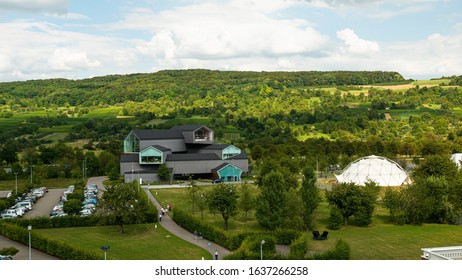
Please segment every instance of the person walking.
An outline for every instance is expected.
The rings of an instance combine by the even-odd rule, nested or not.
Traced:
[[[215,260],[218,260],[219,256],[218,250],[216,250],[214,256],[215,256]]]
[[[208,245],[208,250],[212,249],[211,248],[211,242],[209,240]]]
[[[162,221],[162,214],[159,214],[159,222]]]

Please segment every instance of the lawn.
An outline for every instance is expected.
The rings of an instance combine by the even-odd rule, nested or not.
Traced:
[[[151,192],[158,202],[165,208],[167,204],[172,204],[174,208],[181,209],[191,214],[198,219],[202,219],[202,216],[198,205],[196,205],[193,213],[192,205],[189,199],[189,196],[185,188],[174,188],[172,189],[152,189]],[[252,213],[248,213],[247,217],[243,211],[239,211],[239,213],[228,221],[228,230],[234,232],[258,230],[262,230],[256,221]],[[216,227],[223,229],[223,218],[219,212],[212,213],[206,209],[203,213],[203,221],[207,222]],[[204,192],[208,191],[213,186],[200,186],[201,190]]]
[[[453,225],[429,224],[418,226],[408,225],[400,226],[390,223],[387,210],[377,205],[372,224],[368,227],[360,227],[349,225],[339,230],[329,230],[325,227],[329,216],[329,205],[324,200],[316,211],[314,229],[321,231],[328,230],[329,235],[327,240],[323,241],[310,240],[308,246],[309,252],[320,252],[333,248],[336,242],[341,239],[347,242],[351,247],[351,259],[358,260],[420,260],[421,248],[460,245],[462,241],[462,227]],[[179,208],[191,212],[192,208],[185,189],[160,189],[162,190],[150,190],[162,205],[173,204],[174,208]],[[253,212],[244,220],[244,213],[239,213],[235,218],[231,218],[229,231],[238,232],[249,230],[262,230],[256,221]],[[207,209],[204,213],[204,221],[222,229],[222,217],[217,213],[211,214]],[[200,212],[196,207],[195,218],[201,219]],[[202,187],[205,191],[210,187]]]
[[[58,189],[65,188],[70,185],[74,184],[75,180],[74,179],[66,178],[60,178],[56,179],[42,179],[41,182],[40,186],[42,186],[46,187],[50,189]],[[1,191],[10,190],[14,190],[15,188],[15,181],[14,179],[12,180],[0,180],[0,189]],[[25,179],[21,178],[18,178],[18,190],[24,189],[27,181],[28,182],[29,182],[29,178]]]
[[[48,229],[36,229],[35,232],[52,237],[59,240],[72,244],[101,255],[102,259],[105,258],[100,248],[102,246],[109,245],[110,249],[107,253],[107,259],[118,260],[189,260],[212,259],[211,253],[171,234],[160,226],[156,228],[154,224],[142,224],[138,225],[125,225],[125,234],[119,234],[119,226],[103,226],[70,228]]]

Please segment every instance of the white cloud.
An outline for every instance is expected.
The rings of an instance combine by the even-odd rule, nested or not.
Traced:
[[[78,78],[115,73],[136,71],[134,66],[137,62],[136,49],[133,49],[133,43],[109,37],[60,30],[61,28],[52,24],[41,22],[18,21],[0,24],[0,32],[9,42],[0,45],[0,62],[2,66],[0,70],[0,80],[28,79],[46,77],[64,77]]]
[[[151,39],[140,44],[137,48],[144,54],[148,54],[154,58],[162,60],[162,65],[166,64],[177,65],[179,60],[197,59],[229,59],[239,57],[253,57],[257,56],[272,57],[291,56],[301,54],[307,55],[316,54],[324,48],[328,41],[328,37],[318,32],[305,20],[293,20],[275,19],[256,9],[244,9],[242,1],[235,1],[229,5],[203,4],[178,8],[174,10],[166,11],[156,14],[150,10],[142,9],[135,10],[124,19],[116,28],[122,29],[145,30],[153,34]]]
[[[345,29],[343,30],[337,31],[337,37],[345,43],[347,47],[345,50],[352,54],[361,55],[365,55],[380,51],[379,44],[375,42],[362,39],[357,36],[353,30],[349,29]]]
[[[61,49],[56,49],[49,59],[49,63],[50,67],[54,70],[63,71],[72,71],[78,69],[85,69],[89,68],[98,67],[101,65],[99,61],[95,60],[91,61],[88,57],[87,53],[79,51],[73,51],[69,49],[65,48],[59,48]]]
[[[44,12],[60,14],[66,13],[68,5],[69,0],[2,0],[0,3],[0,11],[13,11],[36,12]]]

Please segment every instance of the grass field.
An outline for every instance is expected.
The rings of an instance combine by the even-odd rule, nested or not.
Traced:
[[[154,224],[141,224],[139,225],[125,225],[125,234],[119,234],[119,226],[104,226],[73,228],[47,229],[37,229],[34,231],[47,236],[53,236],[54,239],[70,243],[97,254],[101,254],[102,260],[105,256],[99,247],[109,245],[110,249],[107,253],[107,259],[118,260],[191,260],[212,259],[211,254],[207,251],[181,239],[171,234],[160,226],[156,228]]]
[[[57,179],[42,179],[40,185],[46,187],[50,189],[58,189],[63,188],[63,189],[70,185],[74,184],[75,180],[74,179],[64,178],[59,178]],[[15,188],[15,181],[14,179],[12,180],[0,180],[0,190],[3,191],[10,190],[14,190]],[[18,190],[25,188],[26,184],[31,179],[27,178],[27,179],[18,178]]]

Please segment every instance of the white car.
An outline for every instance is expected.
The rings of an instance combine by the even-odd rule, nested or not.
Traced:
[[[93,211],[89,209],[83,209],[80,211],[80,215],[82,216],[86,216],[94,214],[93,213]]]
[[[3,219],[16,218],[18,217],[15,210],[13,209],[8,209],[4,210],[1,214],[1,218]]]
[[[22,202],[18,202],[14,207],[15,208],[19,207],[23,207],[27,210],[26,211],[32,210],[32,203],[29,201],[20,201]]]
[[[43,190],[39,189],[35,189],[34,191],[33,189],[32,195],[34,195],[38,197],[38,198],[42,198],[45,194],[45,192]]]
[[[23,207],[15,207],[10,209],[14,209],[16,211],[16,215],[20,217],[23,217],[24,213],[25,215],[26,209]]]

